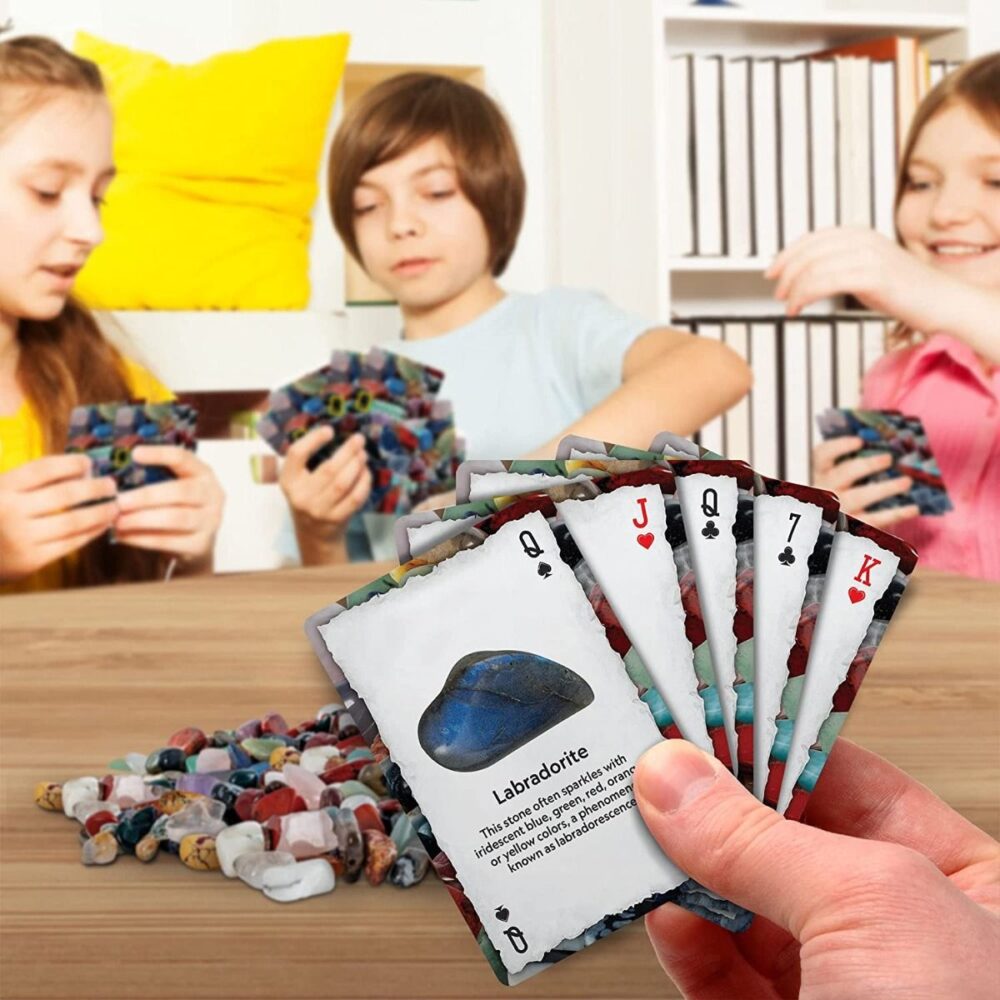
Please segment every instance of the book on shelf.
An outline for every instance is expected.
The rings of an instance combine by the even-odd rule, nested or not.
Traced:
[[[837,142],[837,114],[835,68],[831,60],[810,60],[806,63],[808,70],[808,104],[809,126],[808,130],[810,197],[810,229],[816,229],[836,226],[838,217]]]
[[[885,236],[894,239],[895,229],[894,217],[897,165],[895,140],[896,130],[896,105],[894,100],[896,68],[895,63],[874,61],[870,65],[871,107],[871,167],[872,219],[874,227]]]
[[[781,60],[778,64],[778,183],[780,195],[779,210],[781,245],[787,246],[810,230],[807,82],[807,62],[803,59]]]
[[[871,160],[869,60],[859,57],[839,56],[834,58],[837,91],[838,197],[839,210],[838,225],[871,226]]]
[[[753,236],[751,188],[752,175],[749,124],[751,115],[750,102],[750,59],[738,58],[723,62],[723,153],[725,184],[725,253],[731,257],[750,257],[753,253]]]
[[[754,256],[772,257],[779,250],[778,203],[777,128],[777,60],[773,58],[754,59],[751,66],[751,147]]]
[[[724,252],[723,220],[725,213],[724,202],[722,132],[722,56],[694,56],[692,104],[694,108],[694,133],[693,137],[694,157],[695,246],[698,256],[721,256]]]
[[[668,141],[667,146],[667,203],[670,253],[680,257],[695,253],[694,233],[693,180],[694,152],[692,142],[692,127],[693,107],[691,99],[692,56],[680,55],[670,59],[667,70]]]

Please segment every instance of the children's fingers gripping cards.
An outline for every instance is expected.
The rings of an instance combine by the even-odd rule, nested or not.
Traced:
[[[889,454],[894,464],[889,468],[875,473],[863,479],[863,483],[876,482],[908,476],[913,484],[906,492],[879,501],[868,508],[874,511],[916,504],[921,515],[942,515],[953,508],[922,422],[918,417],[904,415],[894,410],[828,409],[817,417],[818,428],[824,439],[852,436],[859,436],[863,442],[862,448],[841,460]]]
[[[476,548],[459,551],[438,565],[380,582],[315,615],[306,626],[312,643],[349,707],[363,701],[378,724],[371,741],[392,788],[410,812],[435,865],[499,978],[509,986],[586,946],[678,894],[687,879],[657,848],[635,808],[630,779],[638,756],[661,737],[636,692],[541,511],[503,523]],[[441,628],[441,608],[463,607],[463,615]],[[732,923],[747,924],[742,911]]]
[[[788,703],[787,710],[794,716],[794,726],[780,727],[772,749],[765,799],[791,818],[800,817],[825,761],[917,562],[915,551],[896,537],[841,513],[832,545],[827,574],[804,680],[797,703]]]
[[[744,784],[762,799],[770,750],[774,736],[774,721],[779,712],[781,694],[788,677],[788,662],[798,631],[822,526],[826,523],[831,539],[840,505],[835,495],[818,489],[755,475],[754,532],[754,675],[737,687],[737,728],[739,775]]]
[[[171,445],[196,450],[196,408],[180,403],[111,402],[77,406],[71,411],[68,429],[66,452],[87,454],[92,459],[94,476],[113,476],[119,490],[123,491],[173,478],[173,473],[167,467],[139,464],[132,459],[133,448],[142,445]]]
[[[605,601],[623,627],[635,652],[620,648],[627,667],[665,736],[682,736],[711,752],[698,680],[694,672],[690,632],[700,627],[700,622],[689,623],[677,575],[686,571],[690,587],[694,579],[688,571],[681,517],[667,515],[667,510],[679,510],[672,473],[666,468],[650,468],[553,487],[543,494],[552,501],[550,524],[560,540],[564,559],[570,560],[599,614]],[[511,516],[510,496],[451,508],[433,513],[452,530],[447,536],[437,532],[419,537],[408,548],[409,554],[423,555],[436,544],[462,532],[483,531],[493,518]],[[434,523],[422,520],[425,533]]]

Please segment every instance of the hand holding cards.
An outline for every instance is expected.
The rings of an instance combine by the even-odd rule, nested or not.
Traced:
[[[512,985],[669,899],[736,930],[746,925],[749,915],[689,880],[652,841],[636,812],[630,780],[637,758],[662,738],[685,737],[708,749],[762,794],[767,774],[795,785],[797,813],[818,776],[849,701],[837,691],[860,644],[873,654],[887,618],[824,626],[843,640],[832,653],[823,642],[807,657],[809,684],[791,715],[792,660],[802,617],[816,603],[824,524],[832,525],[837,501],[820,491],[756,478],[748,467],[706,455],[689,443],[657,441],[661,448],[644,453],[601,442],[573,441],[554,462],[473,463],[459,475],[459,487],[503,494],[399,520],[402,567],[313,616],[307,628],[313,646],[361,728],[498,976]],[[769,651],[759,697],[755,634]],[[868,528],[867,541],[889,552],[889,536]],[[753,576],[760,561],[765,603],[758,601]],[[780,729],[782,719],[793,719],[794,735]],[[756,718],[758,703],[771,719]],[[767,764],[778,755],[784,770]]]

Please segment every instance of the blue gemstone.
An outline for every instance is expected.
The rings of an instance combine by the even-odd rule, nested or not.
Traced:
[[[591,687],[574,671],[542,656],[517,650],[472,652],[458,661],[449,674],[441,691],[423,713],[418,724],[418,739],[425,752],[437,763],[450,770],[466,772],[488,767],[590,704],[594,697]]]

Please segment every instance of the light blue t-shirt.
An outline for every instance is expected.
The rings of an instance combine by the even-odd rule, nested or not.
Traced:
[[[440,369],[446,374],[438,396],[453,403],[457,431],[465,442],[467,459],[517,458],[558,435],[621,385],[624,358],[631,345],[654,324],[618,308],[598,293],[555,287],[537,294],[511,293],[473,321],[446,334],[422,340],[395,340],[381,344],[385,349]],[[385,549],[388,532],[376,523],[381,518],[395,520],[389,515],[366,515],[372,538],[366,535],[361,516],[354,516],[348,530],[348,549],[353,560],[391,557]]]

